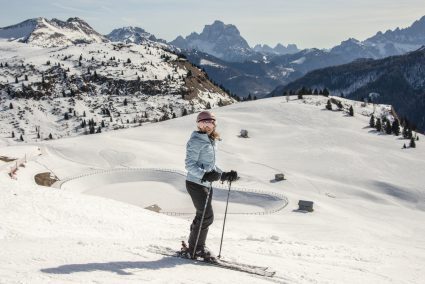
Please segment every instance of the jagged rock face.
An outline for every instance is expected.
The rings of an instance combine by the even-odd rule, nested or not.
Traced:
[[[272,54],[279,55],[292,54],[300,51],[297,46],[298,45],[292,44],[288,44],[288,46],[286,47],[279,43],[273,48],[271,47],[265,44],[266,45],[257,44],[253,49],[257,52],[263,53],[266,54]]]
[[[170,43],[182,49],[195,49],[228,61],[242,61],[252,55],[253,52],[244,38],[240,34],[239,30],[233,25],[226,25],[220,21],[216,21],[211,25],[206,25],[201,34],[193,33],[186,37],[185,39],[180,36]]]
[[[421,20],[416,21],[409,27],[403,29],[397,28],[394,30],[388,30],[384,33],[380,32],[362,42],[354,39],[350,39],[346,41],[341,42],[341,44],[333,48],[331,52],[345,56],[348,58],[357,58],[361,57],[376,58],[374,59],[397,55],[398,55],[418,49],[425,44],[425,16],[420,19]]]
[[[154,35],[147,32],[143,29],[138,27],[125,27],[121,28],[115,29],[105,37],[114,42],[134,43],[139,44],[144,43],[150,41],[164,43],[166,43],[166,41],[161,39],[157,39]]]
[[[11,40],[16,40],[21,42],[30,43],[34,45],[45,47],[52,47],[65,46],[80,43],[107,42],[108,40],[103,36],[94,30],[93,28],[80,18],[70,18],[66,21],[55,19],[50,20],[40,17],[41,18],[30,19],[16,25],[0,28],[0,38]]]

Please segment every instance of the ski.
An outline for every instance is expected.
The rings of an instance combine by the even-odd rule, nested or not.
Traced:
[[[176,257],[180,258],[197,263],[200,263],[219,267],[231,270],[262,276],[267,277],[272,277],[275,275],[275,271],[270,270],[269,267],[251,265],[232,261],[219,259],[215,259],[210,261],[204,260],[202,258],[192,259],[187,257],[179,251],[168,247],[154,246],[150,246],[149,249],[151,252],[167,256]]]

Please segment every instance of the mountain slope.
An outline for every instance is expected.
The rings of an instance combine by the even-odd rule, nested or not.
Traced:
[[[323,89],[325,87],[329,89],[333,95],[338,95],[343,94],[344,96],[358,100],[362,100],[369,97],[369,93],[378,93],[378,96],[373,99],[374,103],[383,103],[393,105],[395,109],[402,117],[406,117],[412,122],[421,130],[425,131],[425,118],[423,110],[425,109],[425,70],[423,67],[425,64],[425,48],[404,55],[391,57],[378,60],[360,60],[349,64],[312,71],[303,77],[283,87],[276,88],[269,96],[278,96],[289,90],[297,90],[303,87]]]
[[[14,42],[0,42],[0,135],[11,143],[18,142],[21,134],[25,142],[48,138],[50,133],[55,138],[84,134],[91,132],[139,126],[143,123],[149,123],[184,115],[210,107],[221,106],[235,102],[228,94],[208,80],[206,74],[182,58],[164,49],[164,45],[151,42],[142,45],[113,43],[99,43],[72,45],[67,47],[45,48]],[[95,129],[88,124],[93,119]]]

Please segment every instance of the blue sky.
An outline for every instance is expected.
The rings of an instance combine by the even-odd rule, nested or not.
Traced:
[[[46,0],[22,1],[0,0],[2,11],[0,19],[0,27],[15,24],[29,18],[40,17],[66,19],[73,16],[81,17],[100,33],[107,34],[114,28],[132,25],[141,27],[161,38],[172,40],[179,35],[185,36],[194,31],[201,32],[205,24],[210,24],[217,19],[227,24],[234,24],[251,46],[259,43],[273,46],[279,42],[283,44],[295,43],[302,48],[312,47],[329,48],[350,37],[363,40],[373,35],[379,30],[384,31],[390,29],[407,27],[425,15],[425,0],[264,0],[260,1],[246,0],[216,0],[212,1],[190,0],[122,0],[118,1],[102,0],[58,0],[54,1]]]

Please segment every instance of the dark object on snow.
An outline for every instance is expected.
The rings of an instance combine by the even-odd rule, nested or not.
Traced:
[[[156,213],[160,213],[161,209],[157,204],[155,204],[150,206],[149,206],[145,208],[145,209],[156,212]]]
[[[284,175],[283,173],[278,173],[280,174],[275,174],[275,180],[278,181],[285,180]]]
[[[242,129],[240,133],[240,137],[244,138],[248,138],[248,131],[244,129]]]
[[[313,202],[311,201],[299,200],[298,204],[299,206],[298,210],[308,211],[309,212],[313,212]]]

